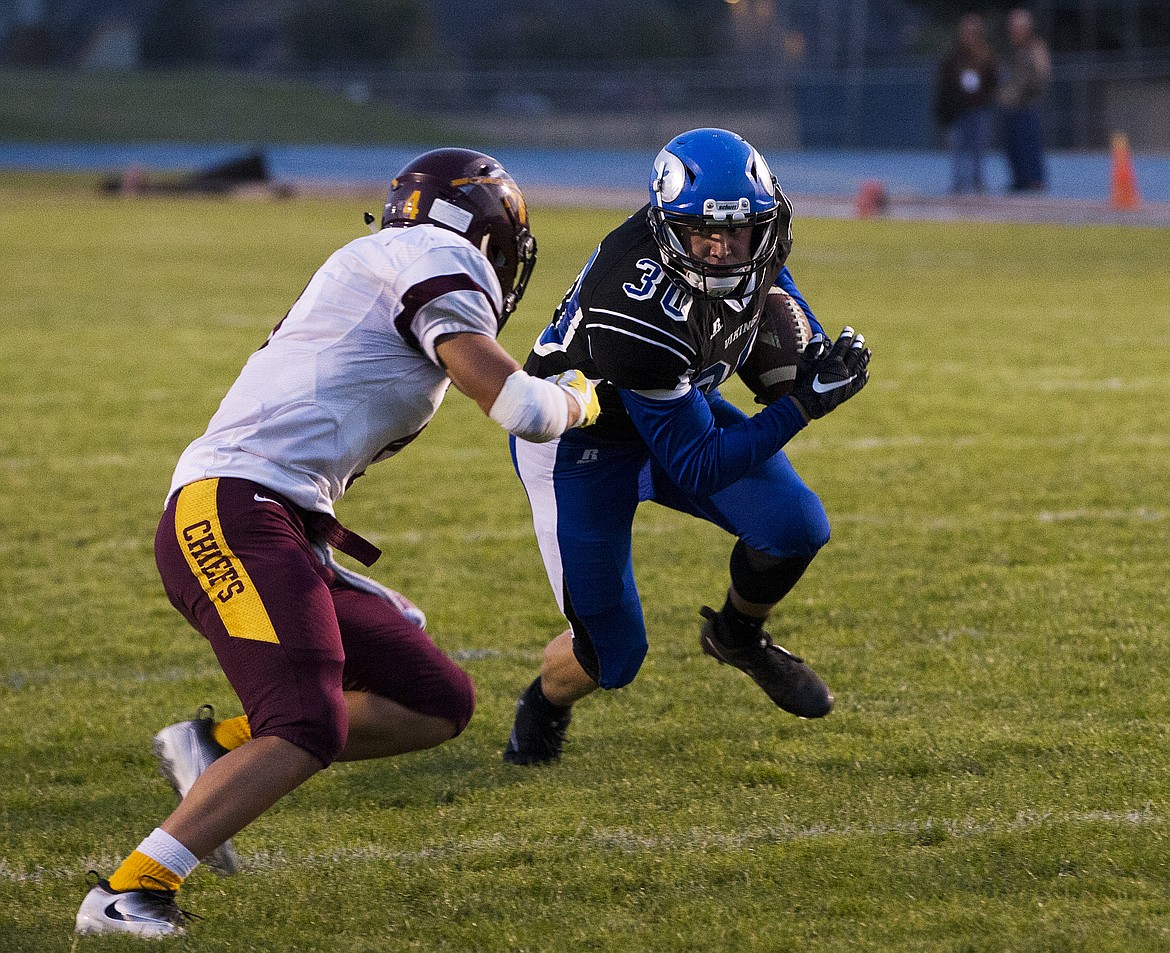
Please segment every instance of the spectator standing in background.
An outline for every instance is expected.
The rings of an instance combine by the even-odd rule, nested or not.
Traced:
[[[936,118],[947,131],[952,157],[952,190],[955,194],[985,191],[983,176],[983,160],[990,143],[992,124],[992,108],[995,98],[998,75],[996,57],[986,37],[984,20],[978,13],[967,13],[960,19],[954,45],[939,65],[936,81],[934,108]]]
[[[1046,172],[1043,152],[1039,104],[1046,93],[1051,79],[1051,60],[1047,43],[1036,34],[1032,15],[1027,9],[1017,8],[1010,12],[1008,22],[1009,55],[1006,63],[1005,78],[999,90],[999,99],[1002,110],[1005,151],[1011,175],[1010,189],[1015,192],[1042,191],[1046,188]]]

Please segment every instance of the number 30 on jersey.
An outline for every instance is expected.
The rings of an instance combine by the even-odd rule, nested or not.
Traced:
[[[649,258],[643,258],[638,261],[636,266],[642,273],[638,282],[625,282],[622,287],[625,294],[633,300],[642,301],[653,298],[666,275],[661,263]],[[685,322],[691,299],[689,295],[668,280],[661,302],[664,313],[673,320]]]

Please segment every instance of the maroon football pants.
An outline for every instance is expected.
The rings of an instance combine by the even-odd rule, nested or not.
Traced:
[[[169,599],[195,629],[208,639],[248,718],[253,737],[279,736],[308,752],[328,766],[343,749],[349,727],[343,691],[365,691],[386,697],[413,711],[448,720],[461,732],[472,716],[476,695],[470,678],[388,600],[344,583],[314,552],[298,509],[278,494],[248,480],[218,477],[187,485],[168,502],[155,538],[156,561]]]

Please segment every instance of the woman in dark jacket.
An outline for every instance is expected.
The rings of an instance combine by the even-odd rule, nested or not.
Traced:
[[[997,63],[995,54],[987,40],[983,18],[977,13],[967,13],[959,21],[954,46],[940,64],[937,74],[934,105],[936,118],[947,130],[952,156],[952,191],[956,193],[985,192],[983,173],[984,156],[990,144],[992,125],[992,112],[997,82]]]

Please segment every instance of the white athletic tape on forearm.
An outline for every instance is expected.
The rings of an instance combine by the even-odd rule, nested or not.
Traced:
[[[489,416],[508,432],[522,439],[537,443],[545,442],[561,435],[571,424],[564,390],[552,382],[531,376],[519,369],[509,376],[491,408]]]

